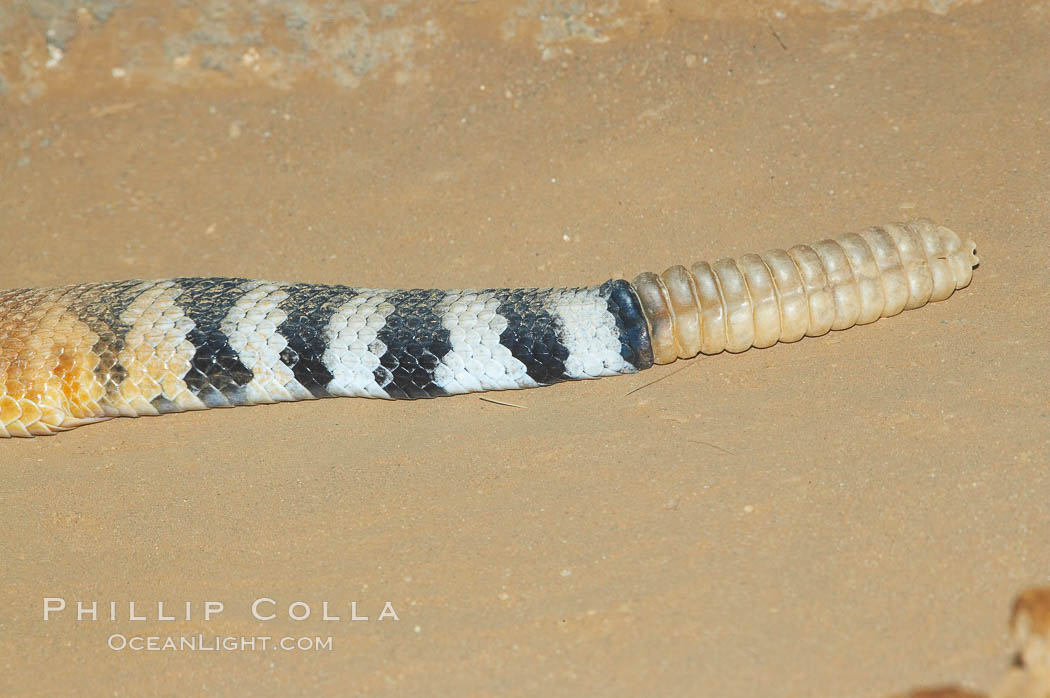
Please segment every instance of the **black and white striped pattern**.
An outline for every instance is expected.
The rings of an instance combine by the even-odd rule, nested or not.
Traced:
[[[104,394],[86,417],[156,414],[186,410],[340,396],[413,399],[491,390],[535,387],[562,381],[632,373],[653,365],[645,321],[633,289],[624,281],[610,281],[598,287],[554,289],[390,290],[283,283],[233,278],[177,278],[168,280],[85,285],[60,289],[48,300],[67,308],[88,325],[95,338],[91,353],[99,357],[92,371]]]

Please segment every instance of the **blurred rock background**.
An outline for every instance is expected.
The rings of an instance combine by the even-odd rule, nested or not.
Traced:
[[[451,50],[475,37],[532,46],[537,60],[551,60],[561,46],[621,40],[677,18],[750,16],[837,12],[867,19],[905,10],[944,14],[954,7],[980,0],[786,0],[776,3],[746,3],[733,0],[516,0],[505,2],[460,0],[438,3],[421,0],[368,1],[348,0],[206,0],[198,3],[185,0],[15,0],[0,7],[0,96],[29,102],[56,88],[89,89],[113,81],[182,86],[263,84],[286,89],[303,80],[320,80],[340,89],[354,89],[364,80],[386,79],[400,85],[427,81],[436,51]]]

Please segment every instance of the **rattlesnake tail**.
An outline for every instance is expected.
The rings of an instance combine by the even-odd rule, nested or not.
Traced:
[[[975,249],[948,229],[923,221],[869,230],[809,246],[684,267],[588,287],[543,289],[391,290],[230,278],[183,278],[121,281],[0,292],[0,437],[43,435],[110,418],[340,396],[411,399],[493,390],[535,387],[565,381],[631,373],[701,352],[735,351],[822,334],[942,299],[969,283]]]

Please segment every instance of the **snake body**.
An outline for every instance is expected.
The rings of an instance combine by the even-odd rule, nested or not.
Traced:
[[[962,243],[954,232],[924,220],[902,225],[885,226],[813,245],[668,270],[661,275],[642,273],[632,283],[613,279],[598,286],[554,289],[390,290],[229,278],[182,278],[109,282],[0,292],[0,437],[49,434],[109,418],[339,396],[411,399],[493,390],[535,387],[563,381],[631,373],[701,352],[738,351],[848,327],[943,298],[968,284],[975,260],[973,242]]]

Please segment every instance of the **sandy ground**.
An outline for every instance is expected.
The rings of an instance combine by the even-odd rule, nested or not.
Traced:
[[[1050,199],[1050,2],[585,3],[349,3],[341,15],[324,2],[271,2],[262,15],[241,3],[121,5],[17,2],[0,16],[0,287],[139,277],[230,275],[387,287],[579,286],[701,259],[802,243],[884,222],[926,216],[976,238],[982,262],[971,286],[945,302],[824,338],[661,366],[635,376],[494,395],[514,408],[470,396],[402,403],[347,399],[114,421],[49,438],[1,442],[0,694],[7,695],[649,695],[874,697],[943,680],[984,687],[1000,674],[1009,648],[1003,617],[1019,587],[1046,582],[1050,563],[1050,335],[1047,331]],[[200,635],[332,638],[331,650],[112,651],[108,637]],[[117,603],[117,620],[76,621],[75,602]],[[276,620],[256,621],[249,609],[256,598],[273,598]],[[44,597],[63,597],[70,608],[43,621]],[[289,603],[310,604],[310,619],[289,620]],[[205,621],[204,602],[222,601],[226,610]],[[180,619],[158,620],[157,601]],[[400,620],[377,618],[388,601]],[[321,620],[323,601],[340,621]],[[129,620],[129,600],[147,620]]]

